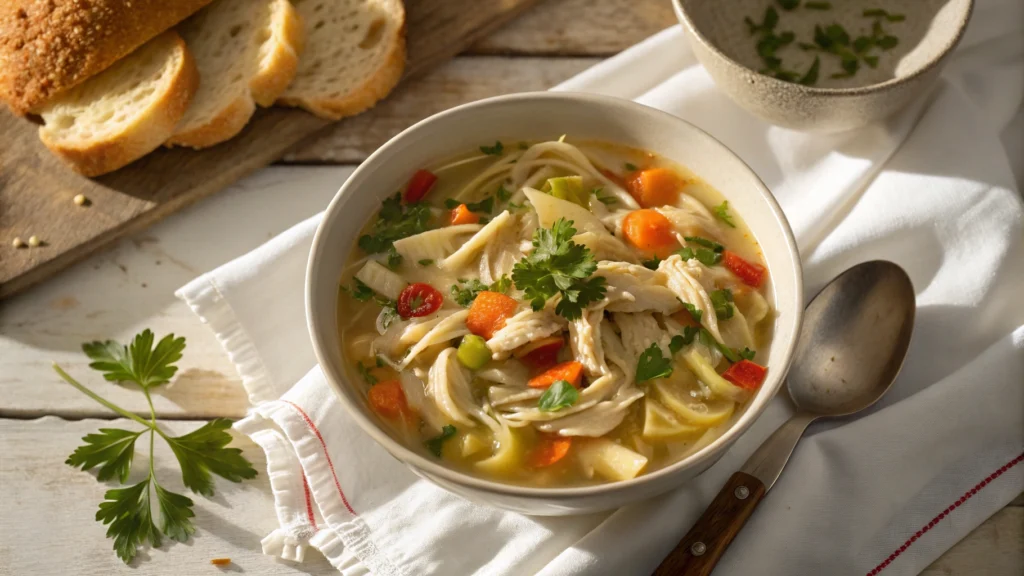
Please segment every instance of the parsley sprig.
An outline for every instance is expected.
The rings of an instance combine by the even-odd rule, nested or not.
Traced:
[[[378,220],[375,224],[371,233],[359,237],[358,246],[368,254],[390,252],[398,256],[392,249],[394,241],[425,231],[431,215],[429,206],[424,203],[416,203],[403,206],[400,192],[383,201],[382,206],[378,214]],[[389,265],[393,259],[389,255]]]
[[[561,299],[555,309],[556,313],[570,320],[581,317],[582,311],[588,304],[602,299],[605,294],[605,277],[591,277],[598,267],[590,250],[571,241],[576,232],[572,222],[560,217],[550,229],[539,228],[535,231],[532,242],[534,250],[513,267],[512,279],[517,288],[524,291],[534,310],[542,310],[547,300],[560,293]]]
[[[181,467],[183,484],[194,492],[207,496],[214,495],[212,474],[234,482],[255,477],[256,471],[237,448],[227,448],[232,439],[227,430],[233,422],[220,417],[183,436],[170,436],[157,423],[150,390],[168,382],[177,371],[176,362],[181,359],[186,339],[170,334],[156,342],[153,333],[147,329],[135,337],[129,346],[110,341],[85,343],[81,348],[91,360],[90,367],[102,373],[107,381],[135,383],[142,390],[150,409],[149,420],[111,403],[80,383],[55,364],[54,369],[63,380],[107,408],[142,425],[144,430],[135,431],[113,428],[104,428],[83,438],[84,442],[64,462],[72,467],[88,470],[98,467],[97,479],[101,481],[116,479],[123,484],[128,481],[134,458],[135,443],[144,434],[149,433],[149,452],[148,473],[143,480],[130,486],[107,490],[95,518],[108,527],[107,537],[113,539],[115,553],[126,563],[131,562],[142,545],[160,546],[163,536],[183,543],[195,532],[193,502],[189,497],[165,489],[156,478],[154,462],[154,440],[157,435],[167,442]],[[154,494],[160,514],[154,514],[152,508]]]

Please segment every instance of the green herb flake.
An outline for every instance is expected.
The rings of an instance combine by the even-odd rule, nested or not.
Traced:
[[[796,81],[802,85],[809,86],[814,85],[817,81],[819,76],[820,62],[820,57],[816,56],[814,61],[806,73]]]
[[[434,264],[434,260],[432,259],[422,259],[418,261],[418,264],[422,267],[430,266],[430,265]]]
[[[500,141],[496,141],[493,146],[480,146],[479,148],[481,152],[487,155],[493,155],[500,156],[503,152],[504,147]]]
[[[669,346],[670,352],[675,355],[678,352],[684,347],[693,343],[700,331],[700,327],[690,326],[683,326],[683,332],[672,337]]]
[[[538,407],[541,411],[548,412],[555,412],[572,406],[576,404],[579,398],[579,391],[566,380],[557,380],[548,387],[538,401]]]
[[[729,204],[727,200],[715,207],[713,211],[716,217],[730,227],[735,228],[736,226],[729,212]]]
[[[353,278],[353,287],[348,287],[342,286],[341,290],[345,292],[358,302],[364,302],[370,300],[375,295],[371,288],[357,278]]]
[[[741,359],[752,361],[756,355],[756,351],[752,350],[748,347],[744,347],[743,349],[737,352],[738,357]]]
[[[378,380],[370,371],[368,367],[361,362],[357,362],[356,364],[359,375],[363,378],[367,385],[372,386],[378,382]]]
[[[673,371],[671,361],[663,356],[663,352],[657,342],[650,345],[641,355],[638,360],[637,364],[635,382],[640,383],[670,376]]]
[[[876,41],[877,45],[883,50],[890,50],[898,45],[898,38],[894,36],[888,35],[884,36]]]
[[[431,215],[429,206],[423,203],[418,203],[402,206],[400,192],[382,202],[382,207],[378,214],[378,218],[371,233],[361,236],[358,240],[359,247],[368,254],[387,252],[392,246],[395,241],[425,231]]]
[[[658,270],[661,260],[661,259],[654,255],[651,259],[642,261],[642,265],[647,268],[651,270]]]
[[[702,319],[703,311],[697,308],[694,304],[686,302],[682,302],[683,307],[685,308],[696,323],[700,324]]]
[[[456,434],[457,430],[455,426],[451,425],[444,425],[442,428],[442,432],[437,436],[426,441],[425,444],[429,451],[437,457],[440,458],[442,453],[442,449],[444,442]]]
[[[500,184],[495,194],[499,201],[504,202],[508,201],[512,197],[512,192],[506,189]]]
[[[863,16],[869,18],[883,18],[890,22],[900,22],[905,20],[905,15],[890,13],[883,9],[865,9],[862,13]]]
[[[732,318],[734,314],[733,296],[731,290],[727,289],[721,289],[711,292],[709,295],[711,301],[717,318],[721,321],[727,319]]]
[[[478,294],[483,291],[487,291],[489,287],[478,279],[460,280],[461,286],[455,284],[450,287],[450,292],[454,301],[461,306],[465,307],[469,307],[475,299]]]
[[[402,263],[403,257],[398,253],[393,244],[389,247],[386,264],[389,269],[394,270]]]
[[[634,172],[638,170],[639,168],[635,165],[631,163],[628,162],[624,165],[626,170],[630,172]]]
[[[715,252],[722,252],[725,247],[721,244],[705,238],[696,236],[685,236],[684,240],[712,250]]]
[[[787,11],[795,10],[800,4],[800,0],[776,0],[780,7]]]

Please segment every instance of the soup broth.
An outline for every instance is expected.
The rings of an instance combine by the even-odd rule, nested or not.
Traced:
[[[767,297],[770,279],[758,244],[729,200],[687,169],[650,152],[603,142],[563,140],[546,142],[496,143],[417,171],[403,190],[387,200],[362,231],[342,275],[337,320],[351,382],[358,386],[386,429],[401,443],[460,471],[498,481],[537,487],[579,486],[630,479],[676,462],[721,435],[764,381],[774,319]]]

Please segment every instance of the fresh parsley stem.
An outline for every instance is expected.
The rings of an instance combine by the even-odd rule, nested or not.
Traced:
[[[155,414],[155,410],[150,393],[148,388],[142,388],[149,407],[151,415],[151,428],[164,439],[168,439],[168,437],[160,428],[157,424]],[[152,444],[152,437],[151,442]]]
[[[57,364],[53,362],[53,368],[62,379],[83,393],[99,403],[124,417],[131,419],[151,429],[155,429],[155,423],[146,420],[138,415],[127,411],[101,397],[84,386],[68,374]]]

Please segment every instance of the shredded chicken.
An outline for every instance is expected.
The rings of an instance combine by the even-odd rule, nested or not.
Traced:
[[[652,311],[669,314],[682,308],[675,293],[667,287],[667,280],[664,274],[649,269],[641,265],[612,261],[603,261],[598,263],[598,268],[594,275],[606,278],[606,309],[612,312],[631,312]]]
[[[558,316],[549,307],[538,311],[530,309],[521,312],[508,319],[504,327],[497,331],[487,343],[488,348],[492,351],[492,359],[497,360],[506,359],[511,351],[527,343],[550,335],[560,331],[564,328],[564,319]]]
[[[608,372],[608,367],[605,362],[603,349],[600,339],[601,327],[604,317],[604,311],[600,309],[586,311],[577,319],[570,322],[568,327],[570,336],[569,341],[573,356],[576,360],[582,363],[587,376],[593,379]]]
[[[470,376],[467,369],[456,359],[456,348],[451,347],[442,351],[437,357],[430,369],[428,377],[428,384],[425,392],[434,402],[440,411],[456,422],[471,427],[476,425],[477,421],[484,422],[491,419],[474,399],[470,387]]]
[[[507,210],[496,216],[452,254],[443,260],[440,265],[442,268],[452,271],[467,266],[479,252],[487,246],[489,242],[493,242],[495,238],[505,226],[513,224],[515,220]]]
[[[625,313],[617,312],[612,314],[612,318],[621,331],[621,341],[626,354],[631,357],[638,358],[653,344],[657,343],[666,357],[670,354],[668,346],[670,339],[669,335],[662,329],[651,313]]]
[[[428,332],[419,339],[408,350],[399,364],[400,369],[404,369],[422,352],[429,347],[459,338],[470,333],[466,326],[469,310],[461,310],[444,317],[430,328]]]
[[[707,292],[698,280],[693,277],[689,271],[694,269],[686,265],[678,255],[674,254],[659,264],[658,270],[666,275],[668,280],[668,287],[683,301],[693,305],[696,309],[701,311],[701,323],[712,335],[717,341],[722,342],[717,319],[713,305]]]

